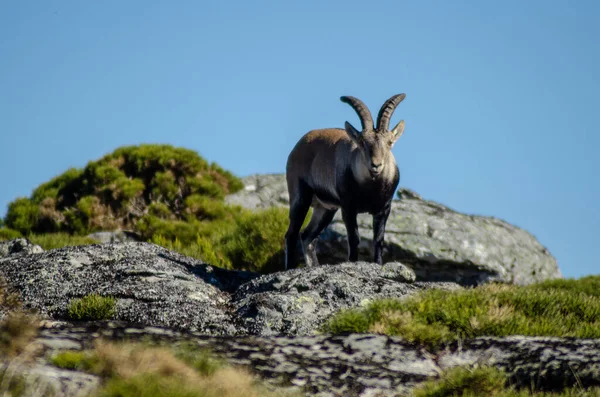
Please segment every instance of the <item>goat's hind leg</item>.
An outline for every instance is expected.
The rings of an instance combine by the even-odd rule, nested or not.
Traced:
[[[295,268],[297,263],[297,247],[298,239],[303,222],[310,207],[312,199],[312,190],[303,183],[299,182],[294,184],[289,190],[291,199],[289,213],[289,226],[285,236],[285,270]]]
[[[316,254],[316,244],[321,233],[331,222],[337,210],[338,209],[329,210],[320,206],[314,206],[311,220],[305,229],[302,233],[301,238],[305,261],[307,267],[316,266],[320,265]]]

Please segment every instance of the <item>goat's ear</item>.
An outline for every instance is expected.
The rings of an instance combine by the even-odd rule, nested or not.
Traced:
[[[405,123],[404,125],[404,120],[401,120],[393,129],[392,131],[393,139],[394,142],[398,140],[403,133],[404,131]]]
[[[353,127],[350,123],[346,121],[345,124],[345,129],[349,136],[356,142],[360,142],[361,137],[361,133]]]

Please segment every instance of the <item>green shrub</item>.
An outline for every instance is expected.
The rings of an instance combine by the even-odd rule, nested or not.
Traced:
[[[257,212],[248,212],[241,216],[233,232],[225,236],[222,241],[224,251],[235,268],[256,271],[272,271],[281,269],[284,261],[284,236],[288,226],[288,220],[287,209],[281,208],[271,208]]]
[[[216,180],[218,180],[221,185],[227,186],[227,193],[234,193],[243,189],[244,186],[240,179],[235,176],[230,172],[221,168],[218,164],[213,162],[210,166],[211,173]]]
[[[581,293],[586,288],[552,288],[546,285],[534,285],[523,287],[491,284],[475,288],[456,291],[430,290],[402,300],[386,299],[373,302],[365,308],[346,310],[335,316],[325,327],[327,331],[335,333],[352,332],[374,332],[401,336],[407,339],[433,347],[459,339],[486,335],[493,336],[518,335],[594,338],[600,337],[600,298],[592,294]],[[587,277],[581,284],[587,285],[593,281]]]
[[[121,228],[137,231],[138,221],[149,213],[148,209],[151,204],[163,204],[159,218],[185,222],[194,212],[185,208],[186,198],[196,195],[196,199],[188,201],[196,204],[195,210],[202,219],[220,219],[228,215],[223,206],[222,199],[226,194],[235,192],[243,187],[241,181],[215,164],[210,164],[193,151],[168,145],[140,145],[122,147],[96,161],[89,162],[84,169],[71,169],[34,189],[31,199],[20,198],[10,204],[6,218],[6,225],[24,234],[55,232],[86,234],[93,231]],[[142,219],[139,230],[148,237],[148,219]],[[205,197],[200,203],[197,196]],[[190,241],[196,240],[193,233]],[[157,216],[155,212],[149,216]]]
[[[222,249],[222,248],[215,244],[214,239],[199,236],[196,243],[189,246],[184,250],[180,251],[186,255],[200,259],[209,264],[228,269],[232,269],[233,267],[231,260]]]
[[[275,207],[267,209],[255,211],[243,211],[236,219],[236,227],[229,233],[223,236],[217,244],[219,250],[229,259],[233,268],[266,273],[283,270],[285,258],[285,236],[289,223],[287,208]],[[312,209],[304,220],[303,227],[309,222]]]
[[[86,196],[81,198],[77,204],[77,207],[81,214],[86,220],[95,217],[95,207],[100,204],[99,198],[95,196]]]
[[[214,163],[210,164],[193,151],[168,145],[141,145],[123,147],[95,161],[89,162],[84,169],[70,169],[34,190],[31,199],[21,198],[10,204],[5,225],[29,236],[32,241],[47,249],[93,243],[95,241],[79,237],[98,230],[130,230],[136,232],[144,241],[151,241],[189,256],[195,257],[217,266],[265,272],[282,269],[284,260],[284,237],[288,224],[287,210],[282,208],[253,212],[225,204],[224,196],[244,188],[240,180]]]
[[[6,240],[10,240],[22,237],[22,234],[16,230],[11,229],[2,227],[4,228],[0,228],[0,241]]]
[[[9,204],[7,213],[5,220],[6,225],[10,228],[18,231],[23,234],[26,234],[36,229],[37,223],[40,217],[40,207],[28,198],[18,198]]]
[[[154,198],[161,201],[170,202],[174,202],[177,198],[181,196],[179,186],[173,173],[169,170],[165,171],[156,173],[152,182],[152,193]]]
[[[71,301],[68,307],[68,317],[72,320],[85,321],[104,320],[111,319],[114,315],[116,311],[116,299],[110,296],[106,297],[95,294],[91,294],[82,298]]]
[[[192,215],[194,219],[209,220],[213,220],[226,218],[229,211],[230,211],[230,207],[225,205],[223,202],[214,200],[209,197],[198,194],[194,194],[187,197],[185,201],[185,204],[188,214]]]
[[[170,220],[174,220],[175,218],[172,212],[166,204],[161,202],[154,202],[149,205],[148,210],[149,215],[163,219]]]
[[[177,221],[167,221],[148,215],[142,219],[144,236],[154,243],[188,256],[202,260],[212,265],[233,269],[255,271],[265,273],[282,270],[284,263],[284,236],[288,226],[288,210],[284,208],[272,208],[254,212],[237,207],[225,206],[226,211],[231,220],[220,220],[200,222],[196,221],[183,222]],[[305,224],[310,220],[310,213],[305,220]]]
[[[209,197],[213,199],[222,199],[225,195],[223,191],[219,185],[213,180],[207,177],[197,178],[187,177],[186,181],[190,188],[197,192],[199,194],[203,196]]]
[[[161,235],[156,235],[152,237],[151,242],[173,251],[180,253],[187,256],[201,260],[211,265],[229,269],[231,269],[232,265],[230,260],[218,245],[217,246],[213,240],[219,240],[215,236],[209,237],[197,236],[196,242],[184,244],[177,238],[174,240],[167,239]],[[235,227],[232,225],[227,225],[228,228]]]
[[[172,220],[161,218],[151,214],[146,214],[138,221],[136,229],[142,239],[150,241],[157,236],[160,236],[169,241],[174,241],[177,239],[181,241],[185,244],[188,244],[195,241],[202,228],[201,222],[195,221]]]
[[[69,201],[68,205],[72,205],[74,202],[74,198],[83,183],[82,178],[83,171],[75,168],[70,168],[62,174],[39,186],[32,192],[32,201],[37,204],[40,204],[44,199],[49,198],[56,200],[60,198],[65,198],[65,194]]]

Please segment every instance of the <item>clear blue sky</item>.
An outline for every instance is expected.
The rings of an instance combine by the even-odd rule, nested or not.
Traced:
[[[556,257],[565,276],[574,277],[598,272],[597,248],[600,223],[600,140],[596,115],[600,113],[600,3],[596,1],[316,1],[88,1],[0,2],[0,216],[13,198],[29,195],[34,187],[72,166],[81,167],[122,145],[145,143],[167,143],[193,149],[238,175],[284,171],[287,154],[301,135],[313,128],[342,127],[345,120],[360,125],[352,109],[338,100],[341,95],[358,96],[376,113],[380,105],[393,94],[404,92],[408,95],[393,117],[392,125],[405,118],[406,132],[393,150],[402,172],[401,185],[462,212],[496,216],[531,231]]]

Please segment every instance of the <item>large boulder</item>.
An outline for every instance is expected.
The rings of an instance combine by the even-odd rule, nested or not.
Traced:
[[[467,285],[475,285],[491,281],[499,281],[526,284],[562,276],[555,259],[549,252],[533,235],[522,229],[496,218],[459,213],[441,204],[421,198],[418,194],[407,189],[400,189],[400,199],[394,200],[386,229],[386,240],[385,261],[399,261],[410,266],[415,272],[419,281],[452,281]],[[254,175],[244,178],[245,189],[235,194],[226,197],[226,202],[252,209],[259,209],[274,206],[288,206],[289,200],[284,174]],[[332,223],[322,234],[317,249],[321,263],[339,263],[347,259],[346,231],[339,210]],[[372,260],[372,220],[369,214],[361,214],[358,221],[361,238],[360,259]]]
[[[458,284],[449,282],[414,282],[415,274],[401,263],[391,262],[382,266],[365,262],[347,263],[327,265],[305,269],[297,269],[261,276],[241,285],[233,296],[232,302],[241,326],[247,333],[255,335],[307,335],[318,329],[324,322],[340,310],[364,305],[373,299],[410,296],[416,292],[432,288],[449,289],[461,288]]]
[[[35,309],[52,318],[66,318],[68,306],[71,300],[93,293],[118,297],[116,318],[127,321],[189,329],[214,334],[232,334],[236,332],[230,313],[225,308],[229,300],[228,290],[238,287],[234,283],[247,280],[250,273],[227,271],[227,277],[221,278],[221,270],[155,245],[147,243],[127,242],[69,247],[48,251],[33,255],[9,256],[0,260],[0,274],[18,294],[26,307]]]
[[[6,257],[14,255],[20,255],[35,254],[45,252],[38,244],[33,244],[28,240],[24,238],[18,238],[12,240],[4,241],[0,241],[0,258]]]
[[[70,301],[92,293],[117,297],[116,320],[219,335],[253,334],[260,335],[274,334],[305,335],[317,332],[323,323],[338,310],[358,306],[372,299],[387,297],[403,298],[421,290],[433,288],[461,288],[455,283],[414,282],[415,274],[401,263],[391,263],[381,266],[364,262],[293,270],[268,275],[217,268],[150,243],[134,242],[121,242],[62,248],[29,255],[15,254],[0,259],[0,274],[19,295],[27,308],[37,309],[41,314],[53,319],[66,319]]]

